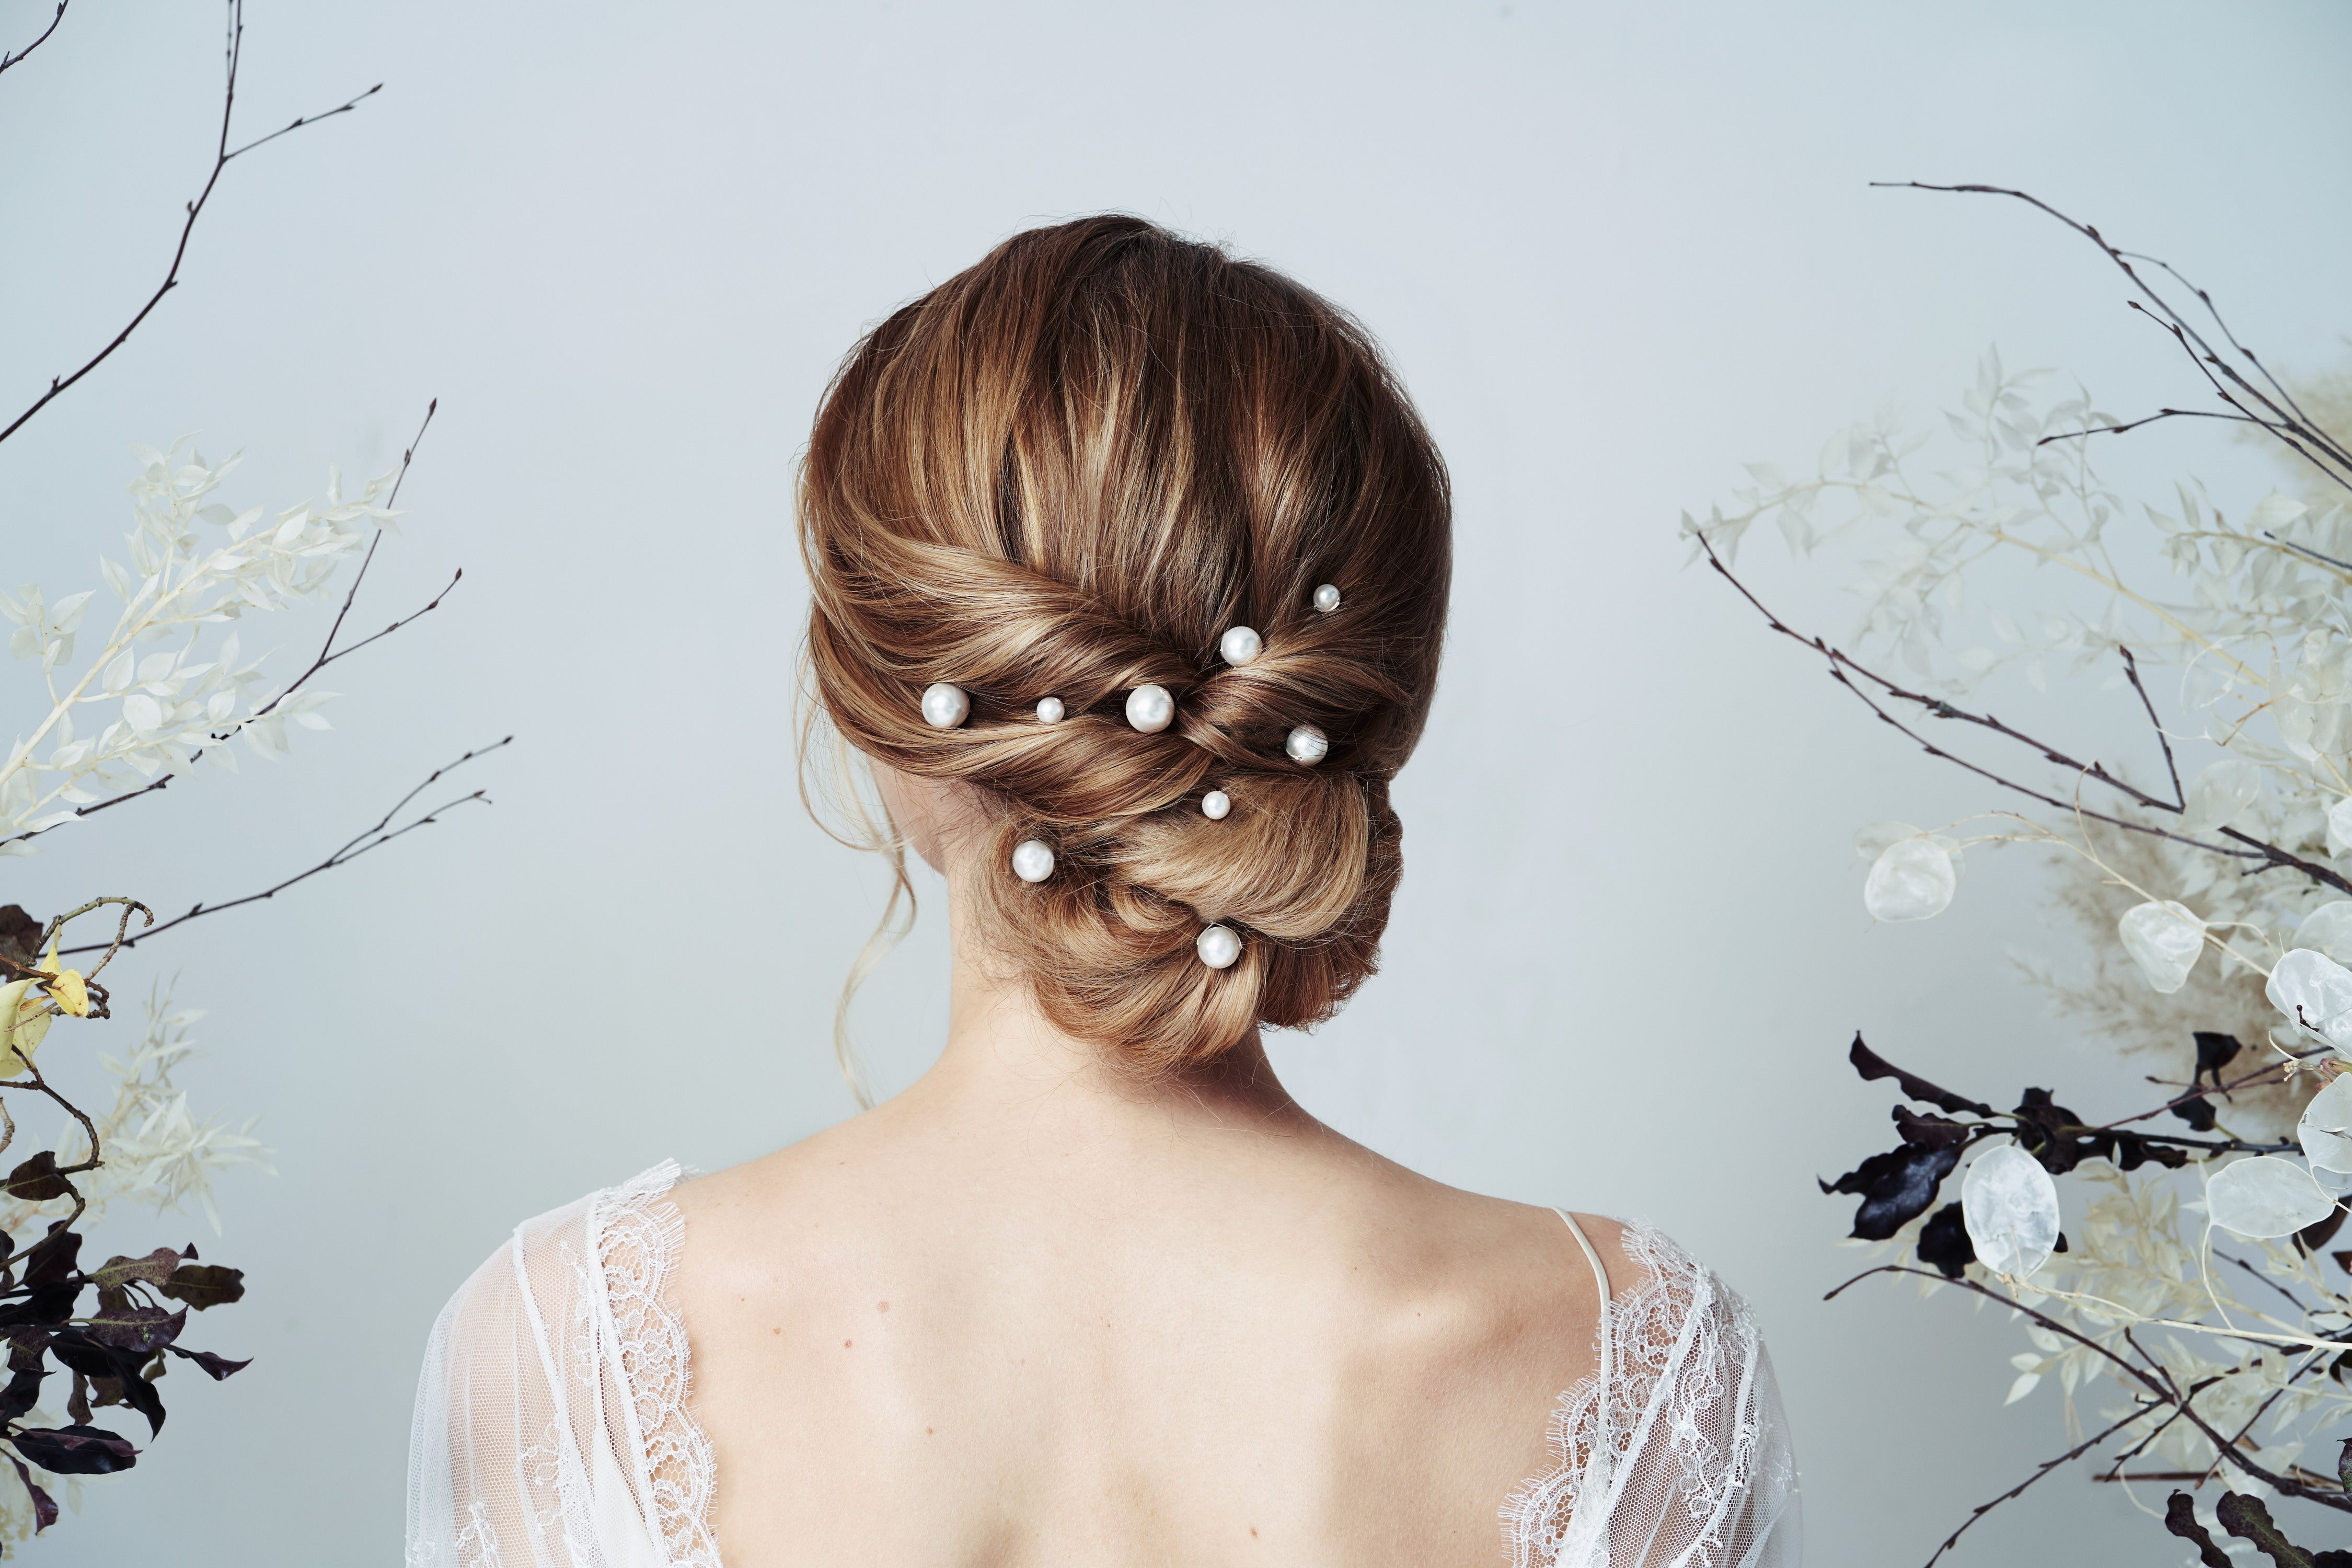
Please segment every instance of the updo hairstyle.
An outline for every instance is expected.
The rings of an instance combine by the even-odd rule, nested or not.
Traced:
[[[1443,461],[1370,336],[1340,310],[1286,277],[1130,216],[1105,216],[1024,232],[885,321],[850,353],[823,404],[803,468],[798,531],[814,592],[807,655],[823,715],[865,755],[911,774],[968,784],[987,826],[973,891],[981,936],[1024,977],[1046,1019],[1135,1069],[1161,1072],[1216,1057],[1260,1024],[1298,1028],[1327,1019],[1373,970],[1402,862],[1389,786],[1420,734],[1435,683],[1450,575],[1450,499]],[[1124,719],[1126,694],[1148,682],[1174,694],[1174,723],[1145,734]],[[951,730],[926,724],[920,698],[934,681],[963,689],[971,715]],[[1212,921],[1240,934],[1239,962],[1217,971],[1196,956],[1195,938]],[[1033,885],[1008,868],[1013,847],[1033,837],[1052,848],[1053,874]],[[1328,755],[1311,766],[1286,755],[1285,736],[1302,724],[1328,735]],[[1237,668],[1220,658],[1221,635],[1244,625],[1262,634],[1263,652]],[[1231,797],[1222,821],[1201,809],[1212,789]],[[1339,608],[1317,610],[1319,584],[1339,589]],[[1066,705],[1059,723],[1036,715],[1047,696]]]

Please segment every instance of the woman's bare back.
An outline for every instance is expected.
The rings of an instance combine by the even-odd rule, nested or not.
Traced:
[[[1411,1173],[1288,1110],[1240,1121],[1207,1108],[1172,1126],[1163,1104],[1105,1121],[1094,1095],[1076,1130],[1049,1089],[997,1127],[895,1101],[788,1150],[677,1189],[687,1239],[673,1295],[692,1340],[695,1408],[718,1459],[714,1526],[730,1568],[824,1564],[1386,1563],[1490,1565],[1505,1557],[1496,1514],[1515,1486],[1547,1464],[1549,1418],[1561,1390],[1592,1372],[1600,1295],[1572,1236],[1551,1211],[1467,1194]]]

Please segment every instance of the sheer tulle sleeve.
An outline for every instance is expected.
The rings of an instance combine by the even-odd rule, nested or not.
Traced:
[[[1556,1468],[1521,1486],[1503,1516],[1517,1568],[1797,1568],[1801,1554],[1798,1477],[1787,1424],[1767,1350],[1747,1304],[1668,1239],[1643,1227],[1625,1229],[1621,1260],[1633,1283],[1618,1288],[1601,1345],[1600,1371],[1561,1395],[1552,1427]]]
[[[619,1188],[608,1189],[522,1226],[469,1279],[439,1316],[428,1344],[411,1436],[406,1561],[410,1568],[718,1568],[706,1521],[712,1468],[709,1449],[687,1410],[687,1349],[683,1328],[663,1302],[663,1289],[681,1241],[676,1209],[665,1200],[677,1168],[667,1163]]]

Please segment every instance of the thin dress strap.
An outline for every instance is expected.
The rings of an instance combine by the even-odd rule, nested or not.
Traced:
[[[1562,1563],[1605,1561],[1616,1456],[1612,1420],[1615,1373],[1612,1290],[1606,1271],[1595,1247],[1575,1218],[1564,1210],[1555,1209],[1583,1251],[1597,1280],[1600,1310],[1597,1337],[1599,1358],[1593,1426],[1577,1497],[1590,1506],[1578,1508],[1571,1519],[1556,1562]]]
[[[1612,1373],[1612,1357],[1611,1285],[1598,1253],[1579,1224],[1567,1211],[1553,1209],[1578,1242],[1595,1275],[1600,1302],[1599,1342],[1601,1350],[1600,1379],[1602,1386],[1607,1387]]]

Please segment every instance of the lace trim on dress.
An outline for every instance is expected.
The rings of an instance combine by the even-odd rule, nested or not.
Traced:
[[[1555,1468],[1522,1483],[1506,1502],[1501,1514],[1515,1568],[1584,1568],[1585,1563],[1747,1562],[1753,1556],[1753,1542],[1727,1540],[1727,1530],[1745,1535],[1755,1521],[1742,1500],[1793,1493],[1793,1467],[1779,1444],[1759,1474],[1759,1441],[1765,1414],[1755,1398],[1761,1352],[1760,1332],[1748,1306],[1673,1242],[1648,1226],[1627,1226],[1622,1247],[1644,1277],[1639,1285],[1613,1295],[1604,1330],[1596,1328],[1596,1372],[1560,1394],[1550,1426]],[[1611,1536],[1622,1512],[1639,1516],[1631,1545],[1634,1557],[1612,1556]],[[1604,1514],[1574,1537],[1583,1548],[1567,1557],[1571,1521],[1587,1502]],[[1588,1500],[1581,1493],[1589,1483],[1601,1482],[1603,1495]],[[1608,1452],[1594,1465],[1594,1447],[1604,1440]],[[1613,1372],[1604,1388],[1599,1366]]]
[[[657,1527],[665,1563],[670,1568],[720,1568],[718,1547],[709,1523],[717,1470],[710,1445],[690,1410],[691,1368],[687,1328],[666,1297],[684,1241],[684,1217],[667,1196],[682,1173],[676,1161],[666,1161],[631,1181],[597,1195],[590,1217],[599,1253],[603,1289],[582,1292],[583,1301],[602,1301],[609,1314],[610,1339],[629,1404],[626,1415],[639,1468],[638,1480]],[[583,1366],[593,1367],[595,1357],[583,1357]]]

